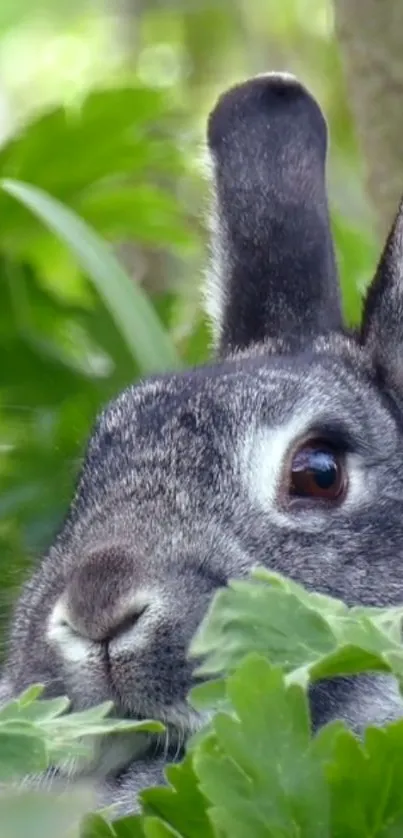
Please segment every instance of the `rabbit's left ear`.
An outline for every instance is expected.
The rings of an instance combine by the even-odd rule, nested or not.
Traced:
[[[268,73],[231,89],[221,97],[210,115],[208,129],[208,143],[215,181],[215,222],[213,226],[213,264],[207,288],[207,306],[213,322],[219,354],[224,355],[236,348],[244,349],[253,343],[267,340],[283,341],[291,348],[297,349],[310,342],[318,335],[341,327],[339,287],[329,220],[325,178],[327,127],[319,105],[304,87],[292,76]]]
[[[380,374],[387,386],[403,395],[403,200],[388,238],[373,281],[366,296],[361,332],[361,343],[369,349]]]

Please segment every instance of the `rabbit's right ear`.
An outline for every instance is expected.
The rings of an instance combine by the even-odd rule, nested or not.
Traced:
[[[365,302],[361,333],[361,342],[370,352],[379,374],[388,388],[403,398],[403,199],[388,238],[373,281],[369,288]]]
[[[215,201],[212,230],[213,263],[206,290],[206,306],[213,322],[218,353],[224,355],[236,348],[244,349],[254,342],[267,340],[282,341],[291,348],[298,348],[313,340],[319,334],[341,327],[341,315],[338,280],[328,214],[325,178],[327,127],[319,105],[294,77],[283,74],[270,74],[257,77],[231,89],[220,98],[209,118],[208,143],[215,184]]]

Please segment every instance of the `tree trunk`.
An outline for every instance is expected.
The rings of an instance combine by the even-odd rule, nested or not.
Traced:
[[[358,140],[363,151],[367,174],[368,193],[374,206],[376,220],[380,236],[384,236],[390,225],[403,192],[403,0],[334,0],[336,33],[340,45],[346,73],[347,89],[356,125]]]

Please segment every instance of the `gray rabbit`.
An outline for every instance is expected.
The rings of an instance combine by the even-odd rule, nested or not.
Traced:
[[[2,686],[3,698],[16,694],[32,682],[45,682],[48,696],[68,694],[76,710],[111,698],[122,716],[159,718],[169,726],[167,736],[128,738],[107,747],[100,757],[100,802],[118,802],[121,812],[135,810],[137,790],[163,780],[163,765],[181,756],[187,737],[204,722],[185,702],[193,677],[186,650],[215,590],[231,577],[244,577],[255,564],[267,565],[315,589],[353,603],[376,605],[401,603],[403,589],[403,210],[397,217],[365,302],[361,328],[352,334],[343,327],[336,265],[329,221],[325,180],[327,129],[320,107],[292,76],[269,73],[232,88],[220,98],[208,121],[208,143],[214,179],[212,226],[212,261],[205,298],[214,329],[216,357],[211,365],[138,383],[119,395],[101,414],[92,433],[74,499],[61,532],[24,589],[15,611]],[[401,714],[400,698],[392,682],[383,677],[327,681],[311,691],[312,718],[315,728],[334,717],[344,718],[357,732],[368,722],[380,724]]]

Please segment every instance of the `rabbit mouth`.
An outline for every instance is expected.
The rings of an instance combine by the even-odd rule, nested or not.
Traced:
[[[128,758],[125,765],[120,764],[114,769],[110,762],[113,757],[110,751],[106,755],[106,761],[105,766],[109,775],[114,772],[115,776],[130,765],[139,761],[159,762],[161,758],[165,764],[179,761],[184,757],[188,741],[208,725],[212,716],[211,712],[202,713],[193,709],[186,701],[181,701],[173,705],[151,709],[147,714],[141,713],[136,714],[136,720],[140,721],[155,720],[160,721],[164,726],[164,730],[158,733],[149,732],[129,734],[128,738],[122,736],[121,743],[127,750]],[[126,713],[124,717],[133,719],[133,714]],[[118,716],[120,711],[115,705],[115,711]],[[106,750],[109,743],[106,741]]]
[[[164,730],[157,733],[145,731],[128,733],[100,738],[95,737],[92,743],[91,757],[85,759],[75,758],[63,762],[46,773],[56,777],[81,778],[90,780],[95,778],[116,779],[124,775],[128,768],[135,767],[136,763],[146,764],[161,763],[168,764],[180,761],[185,755],[186,747],[190,737],[200,730],[208,723],[209,719],[188,708],[183,707],[156,714],[164,725]],[[147,721],[146,715],[135,720]],[[167,721],[170,714],[174,721]]]
[[[179,753],[184,752],[188,740],[203,729],[211,719],[212,713],[201,713],[196,711],[183,701],[176,705],[165,708],[155,708],[155,712],[144,714],[140,713],[136,714],[135,720],[140,722],[159,721],[165,728],[159,733],[147,732],[142,734],[145,747],[141,752],[141,756],[154,757],[169,756],[174,755],[176,759]],[[133,720],[133,715],[126,714],[124,718]],[[115,708],[116,715],[122,717]],[[134,734],[137,738],[140,734]]]
[[[162,759],[164,763],[173,763],[183,759],[185,752],[186,744],[190,735],[188,731],[178,729],[171,725],[166,725],[164,730],[160,733],[139,733],[126,736],[109,738],[109,743],[106,739],[97,750],[92,764],[89,769],[89,773],[111,778],[118,777],[126,771],[128,767],[140,762],[146,762],[151,763],[158,762]]]

